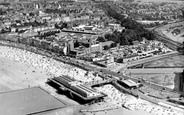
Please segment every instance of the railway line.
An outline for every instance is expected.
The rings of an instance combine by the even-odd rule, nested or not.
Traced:
[[[155,32],[154,33],[154,34],[158,40],[163,41],[161,42],[165,42],[163,43],[168,46],[170,48],[174,50],[178,50],[176,49],[183,46],[184,45],[180,43],[172,40],[162,35],[160,35],[157,31]]]
[[[172,49],[175,50],[177,50],[177,48],[183,47],[183,44],[175,41],[167,37],[157,29],[161,28],[161,27],[165,25],[161,25],[156,27],[152,30],[152,31],[154,35],[155,35],[157,39],[165,43],[165,45],[166,45]],[[179,23],[183,21],[184,21],[184,20],[179,20],[181,21],[178,21],[170,23],[169,24]]]

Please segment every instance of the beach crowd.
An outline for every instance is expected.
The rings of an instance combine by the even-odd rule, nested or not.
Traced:
[[[89,72],[73,66],[55,60],[51,58],[49,58],[45,56],[39,55],[35,53],[20,49],[9,47],[4,46],[0,46],[0,57],[8,58],[18,62],[21,62],[27,65],[27,66],[31,66],[36,68],[40,68],[44,70],[52,77],[63,75],[67,75],[72,78],[76,79],[76,80],[84,83],[89,82],[101,80],[102,78],[99,77],[94,75],[93,72]],[[96,89],[97,91],[102,92],[108,95],[105,99],[104,98],[105,103],[109,103],[113,107],[119,107],[119,108],[123,106],[128,108],[132,110],[142,110],[158,115],[183,115],[183,114],[169,108],[162,107],[149,102],[141,99],[138,99],[130,95],[122,93],[113,86],[111,85],[103,85],[105,86],[97,87]]]
[[[162,107],[147,101],[143,100],[139,98],[136,98],[130,95],[126,94],[123,93],[118,90],[112,85],[106,85],[101,87],[95,88],[99,91],[104,93],[108,95],[105,100],[107,102],[105,103],[110,103],[111,106],[115,108],[119,108],[123,106],[130,109],[131,110],[141,110],[146,111],[152,114],[159,115],[183,115],[182,111],[181,113],[170,108]]]
[[[59,76],[66,75],[80,82],[90,82],[98,80],[101,80],[101,78],[97,76],[94,75],[93,72],[88,72],[82,69],[66,64],[62,62],[57,61],[51,58],[47,58],[46,56],[39,55],[35,53],[24,50],[11,47],[1,46],[0,47],[0,56],[3,57],[11,59],[18,62],[22,62],[28,66],[31,66],[35,68],[39,68],[46,71],[51,77],[55,77]]]

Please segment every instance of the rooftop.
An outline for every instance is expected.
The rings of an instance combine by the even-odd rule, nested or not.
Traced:
[[[137,86],[140,84],[138,83],[137,83],[129,79],[127,80],[123,80],[122,82],[126,84],[130,87]]]
[[[0,113],[2,113],[5,115],[20,115],[33,114],[38,113],[55,109],[58,109],[66,106],[65,103],[62,102],[58,100],[49,94],[39,87],[32,87],[34,88],[30,88],[18,90],[13,91],[5,92],[0,93],[0,101],[1,105],[0,109]]]

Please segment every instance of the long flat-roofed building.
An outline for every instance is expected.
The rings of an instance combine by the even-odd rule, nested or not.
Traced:
[[[101,93],[98,92],[90,87],[83,85],[83,83],[77,81],[67,76],[60,76],[58,77],[50,78],[49,77],[48,82],[51,82],[58,85],[59,89],[63,90],[67,91],[66,90],[78,97],[82,99],[82,100],[87,102],[95,100],[100,99],[106,96],[105,94]]]
[[[139,83],[137,83],[129,79],[125,80],[118,81],[120,85],[121,85],[128,88],[137,88],[141,86],[141,84]]]

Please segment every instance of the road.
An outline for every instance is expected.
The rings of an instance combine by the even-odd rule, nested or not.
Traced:
[[[143,73],[141,74],[147,73],[152,74],[156,74],[159,73],[157,74],[162,73],[175,73],[173,72],[182,73],[184,69],[184,68],[146,68],[142,69],[143,68],[139,69],[125,69],[123,70],[127,72],[125,73]]]
[[[172,56],[174,56],[180,54],[180,53],[176,51],[171,51],[173,52],[165,53],[167,54],[156,55],[152,57],[143,58],[143,59],[136,60],[123,64],[119,64],[117,68],[112,68],[111,70],[115,72],[121,71],[119,72],[124,71],[125,68],[132,68],[137,66],[140,65],[151,62],[157,60]]]
[[[129,62],[128,62],[126,67],[129,67],[127,68],[131,67],[142,64],[153,61],[160,59],[161,59],[175,55],[181,54],[180,53],[176,51],[173,51],[165,54],[154,56],[141,59]],[[119,71],[123,71],[122,70],[124,67],[120,68],[119,67]]]

